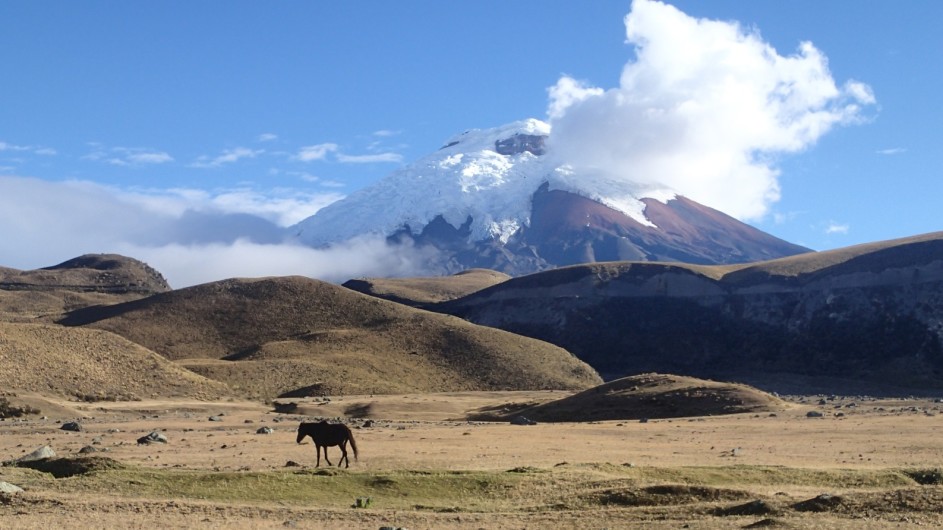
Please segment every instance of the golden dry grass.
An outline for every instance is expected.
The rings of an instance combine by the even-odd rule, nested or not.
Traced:
[[[192,370],[225,383],[245,397],[268,399],[284,394],[367,393],[520,389],[583,389],[602,382],[593,369],[563,349],[544,342],[477,325],[455,317],[433,313],[370,297],[336,285],[300,277],[225,280],[169,292],[132,302],[76,311],[60,322],[112,332],[156,352]]]
[[[450,276],[407,278],[364,278],[347,281],[344,286],[369,295],[415,306],[452,300],[500,283],[510,279],[510,275],[487,269],[469,269]]]
[[[94,329],[70,328],[48,324],[0,323],[0,378],[6,391],[34,392],[90,400],[123,400],[162,397],[185,397],[207,399],[218,399],[232,392],[226,385],[197,375],[140,346],[114,334]]]

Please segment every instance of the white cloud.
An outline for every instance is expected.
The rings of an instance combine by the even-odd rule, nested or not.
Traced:
[[[11,144],[6,142],[0,141],[0,151],[26,151],[31,149],[27,146],[23,146]]]
[[[173,161],[173,158],[169,154],[162,152],[134,152],[127,155],[126,160],[132,165],[155,164],[160,164]]]
[[[19,152],[30,152],[34,154],[45,156],[52,156],[57,154],[57,150],[47,147],[27,146],[11,144],[0,140],[0,152],[8,151]]]
[[[904,154],[907,150],[906,148],[889,148],[887,149],[883,149],[876,151],[877,154],[890,156],[893,155]]]
[[[268,142],[276,140],[279,137],[275,134],[271,133],[263,133],[257,137],[257,141],[260,142]]]
[[[230,244],[182,245],[177,244],[154,247],[125,246],[120,248],[120,253],[145,261],[162,273],[175,288],[208,282],[226,278],[300,275],[338,283],[355,277],[370,276],[413,276],[420,273],[431,249],[419,249],[404,245],[389,246],[383,238],[363,238],[351,240],[328,249],[318,249],[291,243],[261,244],[240,240]]]
[[[339,153],[337,155],[337,160],[342,163],[401,163],[403,160],[403,156],[397,153],[382,153],[366,155],[347,155]]]
[[[215,157],[203,156],[199,157],[191,166],[201,168],[213,168],[228,164],[234,163],[242,159],[249,158],[254,158],[264,153],[264,150],[255,150],[243,147],[236,147],[238,148],[224,150],[223,153]]]
[[[839,88],[830,74],[825,56],[810,43],[802,42],[794,54],[783,57],[754,31],[745,30],[736,23],[692,18],[673,7],[654,0],[635,0],[625,20],[627,41],[635,46],[635,59],[624,66],[618,87],[604,90],[564,76],[549,91],[548,113],[553,127],[548,145],[555,156],[577,168],[591,169],[621,181],[630,181],[652,189],[668,188],[734,216],[746,219],[763,217],[780,196],[775,156],[804,150],[834,126],[860,122],[862,107],[876,101],[868,85],[852,81]]]
[[[605,91],[600,88],[589,86],[586,82],[577,80],[565,75],[552,87],[548,89],[549,97],[551,102],[548,111],[548,116],[551,120],[563,117],[568,108],[588,98],[604,96]]]
[[[235,276],[260,276],[298,274],[334,281],[342,281],[355,276],[416,274],[426,255],[416,249],[387,247],[383,239],[352,241],[331,250],[317,250],[291,243],[291,233],[283,227],[314,213],[318,209],[339,198],[339,194],[312,194],[289,190],[277,190],[265,194],[248,190],[209,191],[196,189],[138,190],[117,189],[85,181],[51,182],[33,178],[0,176],[0,234],[0,266],[27,269],[49,266],[86,253],[119,253],[147,262],[162,272],[175,288]]]
[[[83,156],[82,159],[96,161],[103,161],[111,165],[126,167],[137,167],[145,165],[152,165],[168,163],[174,161],[173,157],[167,153],[153,149],[136,147],[132,148],[124,147],[115,147],[107,148],[99,143],[93,142],[88,145],[93,149],[89,154]]]
[[[323,143],[314,145],[302,147],[294,157],[296,159],[305,162],[319,161],[327,159],[328,155],[333,153],[338,162],[347,164],[370,163],[400,163],[404,160],[401,154],[391,152],[363,155],[348,155],[340,152],[340,147],[335,143]]]
[[[391,137],[400,134],[400,131],[386,130],[378,130],[373,132],[373,136],[380,137]]]
[[[337,151],[338,145],[334,143],[322,143],[301,148],[296,156],[298,160],[306,162],[321,160],[323,160],[329,153]]]
[[[218,192],[211,197],[209,204],[220,211],[228,213],[249,213],[271,221],[280,226],[287,227],[297,223],[310,216],[323,207],[342,198],[343,195],[335,193],[326,193],[317,194],[300,192],[293,190],[273,190],[263,194],[253,190],[244,189]]]
[[[851,227],[847,224],[843,224],[832,221],[830,221],[827,225],[825,229],[825,233],[829,235],[836,234],[841,234],[843,235],[848,233]]]

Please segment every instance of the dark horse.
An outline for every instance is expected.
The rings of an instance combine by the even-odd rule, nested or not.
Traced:
[[[345,424],[330,424],[325,421],[310,423],[303,422],[299,425],[296,443],[300,444],[306,436],[310,436],[316,445],[317,459],[317,468],[320,464],[321,450],[322,446],[324,450],[324,457],[328,465],[334,465],[328,460],[327,450],[328,446],[339,446],[342,453],[341,459],[338,463],[338,468],[344,461],[349,468],[349,461],[346,446],[349,441],[356,460],[358,456],[358,450],[351,431]]]

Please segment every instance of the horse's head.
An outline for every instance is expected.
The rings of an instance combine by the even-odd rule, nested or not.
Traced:
[[[301,423],[298,428],[296,443],[300,444],[303,440],[308,434],[305,430],[306,423]]]

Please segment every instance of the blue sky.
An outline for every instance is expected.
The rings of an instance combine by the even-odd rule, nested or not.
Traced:
[[[177,285],[224,276],[298,273],[330,278],[376,272],[367,267],[329,268],[334,258],[291,255],[273,266],[242,269],[222,266],[213,259],[231,261],[240,230],[266,232],[259,218],[285,227],[441,146],[450,137],[469,128],[487,128],[530,117],[548,118],[548,90],[564,75],[602,89],[618,86],[623,67],[634,59],[635,47],[626,41],[625,17],[632,5],[626,0],[512,2],[489,0],[463,3],[434,1],[378,2],[192,2],[0,2],[0,66],[0,231],[0,265],[26,269],[51,265],[83,253],[120,251],[151,262]],[[825,56],[834,83],[858,82],[868,86],[876,101],[864,106],[853,122],[836,126],[799,151],[764,154],[778,174],[779,198],[750,223],[782,238],[820,250],[940,230],[937,205],[943,186],[938,176],[943,163],[943,70],[940,66],[942,4],[938,2],[773,1],[678,1],[667,2],[693,17],[736,22],[788,57],[806,40]],[[174,276],[175,266],[205,265],[203,277]],[[224,238],[200,233],[217,226]],[[160,220],[137,213],[161,211]]]

